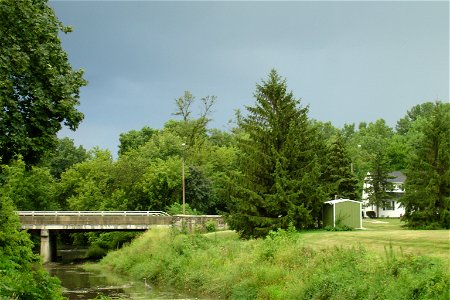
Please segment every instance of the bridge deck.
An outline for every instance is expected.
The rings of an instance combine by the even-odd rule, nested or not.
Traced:
[[[172,217],[166,213],[159,211],[125,211],[123,212],[111,211],[40,211],[18,211],[23,229],[35,229],[84,230],[144,230],[156,226],[168,226],[172,224]]]

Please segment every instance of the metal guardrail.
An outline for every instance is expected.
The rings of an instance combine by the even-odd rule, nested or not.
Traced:
[[[19,216],[170,216],[168,213],[161,211],[17,211]]]

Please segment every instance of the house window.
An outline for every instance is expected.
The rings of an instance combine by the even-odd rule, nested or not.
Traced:
[[[386,201],[383,206],[383,210],[395,210],[395,201]]]

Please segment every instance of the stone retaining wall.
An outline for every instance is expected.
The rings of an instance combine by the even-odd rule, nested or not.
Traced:
[[[218,215],[173,215],[172,218],[173,225],[179,228],[184,228],[191,232],[204,232],[208,231],[207,228],[207,224],[210,223],[214,224],[216,230],[227,230],[228,228],[223,217]]]

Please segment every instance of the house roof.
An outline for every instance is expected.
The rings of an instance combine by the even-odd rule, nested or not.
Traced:
[[[396,171],[389,173],[389,175],[395,177],[387,180],[389,182],[401,183],[404,183],[406,179],[406,176],[400,171]]]
[[[334,199],[336,200],[332,200],[324,202],[325,204],[329,204],[333,205],[337,203],[346,202],[363,203],[358,201],[347,199]]]

